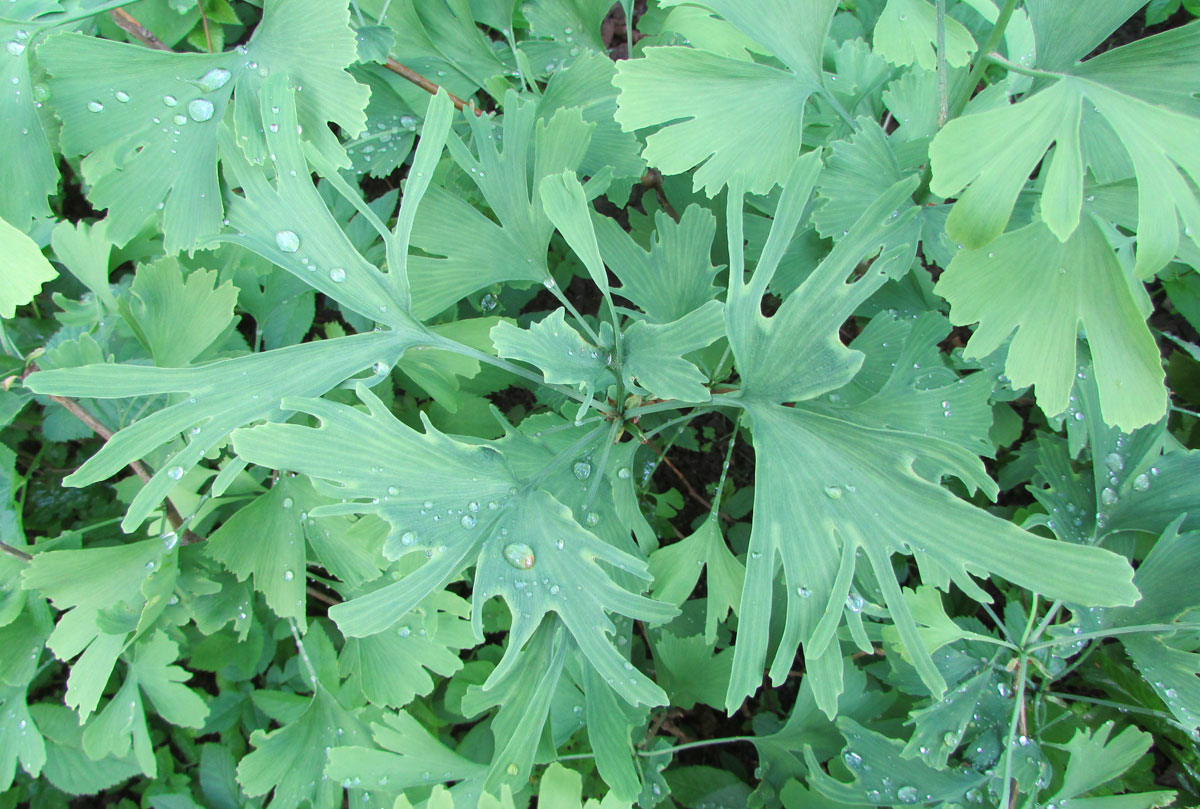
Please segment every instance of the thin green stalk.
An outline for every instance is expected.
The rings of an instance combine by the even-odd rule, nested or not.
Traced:
[[[1029,650],[1026,645],[1034,628],[1038,605],[1038,595],[1034,593],[1025,630],[1020,643],[1021,648],[1016,674],[1016,688],[1014,707],[1004,749],[1004,767],[1003,790],[999,806],[1005,809],[1010,806],[1013,784],[1013,760],[1012,751],[1023,711],[1026,687],[1026,672]]]
[[[1044,648],[1085,640],[1109,637],[1127,634],[1134,634],[1150,632],[1171,632],[1183,630],[1195,630],[1200,629],[1200,623],[1176,623],[1172,624],[1150,624],[1125,627],[1118,627],[1092,632],[1085,632],[1030,645],[1027,650],[1031,652]]]
[[[1011,72],[1032,77],[1039,78],[1058,79],[1062,78],[1062,74],[1049,71],[1027,68],[1010,61],[997,53],[993,52],[983,55],[982,60],[994,63],[1003,67]]]
[[[668,754],[705,747],[738,742],[747,742],[754,743],[758,738],[750,736],[734,736],[693,742],[666,748],[660,748],[652,750],[636,750],[635,754],[641,757],[651,758]],[[556,757],[556,762],[593,759],[596,753],[586,753],[572,754]]]
[[[642,439],[647,440],[651,439],[667,429],[677,424],[689,422],[694,419],[709,412],[714,412],[710,409],[697,409],[670,420],[648,431],[642,433]]]
[[[1021,0],[1006,0],[1005,4],[999,14],[991,32],[976,57],[967,80],[959,92],[950,109],[950,117],[956,117],[962,113],[971,97],[972,92],[982,78],[987,62],[983,55],[992,52],[998,47],[1013,14]]]
[[[733,428],[729,439],[717,487],[713,495],[710,517],[718,515],[726,480],[731,463],[733,450],[737,441],[742,415],[740,412],[734,422]]]
[[[1164,712],[1113,701],[1075,694],[1060,692],[1046,692],[1046,696],[1067,700],[1079,701],[1102,706],[1114,708],[1123,712],[1138,713],[1170,721],[1175,719],[1172,715]]]

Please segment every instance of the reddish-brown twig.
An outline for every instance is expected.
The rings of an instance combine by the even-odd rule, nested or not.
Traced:
[[[413,70],[401,64],[389,56],[385,64],[388,69],[406,79],[431,94],[435,95],[441,87]],[[454,106],[460,110],[470,109],[477,116],[482,116],[482,111],[455,95],[446,91]]]
[[[172,49],[158,38],[135,18],[122,8],[111,10],[110,15],[115,24],[131,36],[150,48],[160,50],[170,50]]]

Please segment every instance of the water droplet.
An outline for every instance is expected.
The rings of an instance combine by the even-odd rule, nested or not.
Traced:
[[[574,464],[573,471],[576,478],[582,481],[588,479],[592,471],[592,467],[590,463],[586,461],[578,461]]]
[[[177,126],[182,126],[186,124],[188,120],[186,116],[180,113],[181,114],[175,114],[172,118],[172,122]],[[177,130],[174,134],[178,135],[179,133]]]
[[[846,596],[846,606],[851,612],[858,613],[862,611],[865,603],[863,597],[856,593],[852,592]]]
[[[397,635],[402,638],[408,638],[411,634],[411,629],[406,626],[401,626],[397,631]]]
[[[399,488],[393,485],[387,488],[387,494],[390,496],[397,496],[399,493]]]
[[[201,77],[198,83],[205,91],[210,92],[217,90],[224,86],[231,79],[231,74],[229,70],[222,68],[213,68]]]
[[[600,519],[599,513],[595,512],[590,512],[585,519],[586,524],[591,527],[595,526],[599,523]]]
[[[1145,473],[1141,473],[1133,480],[1133,488],[1138,491],[1145,491],[1149,489],[1151,481],[1149,476]]]
[[[475,527],[477,523],[477,519],[471,514],[464,514],[461,519],[461,523],[464,528],[471,529]]]
[[[281,251],[289,253],[296,253],[300,244],[300,238],[293,232],[288,230],[278,231],[275,235],[275,241],[277,246]]]
[[[1007,699],[1012,693],[1011,688],[1007,684],[1002,682],[997,684],[997,692],[1001,698]]]
[[[98,101],[93,100],[87,103],[87,109],[94,113],[98,113],[104,110],[103,104]]]
[[[812,593],[810,588],[804,586],[796,587],[796,592],[799,597],[804,598],[810,598]]]
[[[902,786],[897,791],[897,797],[902,803],[909,804],[916,803],[919,797],[918,792],[914,786]]]
[[[1119,501],[1119,496],[1115,490],[1109,487],[1105,487],[1101,492],[1100,500],[1104,505],[1109,506],[1115,505]]]
[[[862,765],[862,757],[854,751],[846,751],[843,756],[845,762],[847,767],[852,770],[859,770]]]
[[[10,41],[6,43],[6,48],[9,53],[14,56],[19,56],[24,53],[26,47],[23,43],[16,41]]]
[[[285,570],[283,577],[284,581],[289,582],[293,581],[294,577],[294,572],[291,570]]]
[[[948,747],[956,747],[959,739],[955,733],[948,731],[942,737],[943,744]]]
[[[214,111],[214,106],[211,101],[203,98],[198,98],[191,101],[188,106],[188,114],[195,122],[204,122],[209,120],[213,117]]]
[[[483,312],[490,312],[496,309],[498,305],[498,302],[495,296],[490,293],[488,293],[481,298],[480,307]]]
[[[405,546],[410,546],[416,542],[417,537],[415,532],[411,531],[402,532],[400,539],[401,544]]]
[[[631,475],[630,469],[626,468],[621,468],[618,472],[618,477],[621,479],[629,479]]]
[[[173,107],[177,105],[177,100],[174,96],[170,95],[163,95],[163,103],[169,107]]]
[[[126,92],[120,90],[114,91],[114,96],[119,102],[124,103],[128,103],[131,99],[130,95]]]
[[[33,95],[36,101],[43,102],[49,100],[51,93],[47,85],[40,83],[33,85]]]
[[[826,495],[831,499],[840,499],[843,494],[843,490],[837,486],[826,486],[824,490]]]
[[[535,557],[533,551],[528,545],[521,543],[514,543],[504,547],[503,552],[503,556],[508,563],[515,568],[522,570],[528,570],[534,567],[535,561]]]
[[[162,541],[165,549],[168,551],[172,550],[178,543],[178,537],[177,533],[173,531],[169,531],[161,536]]]
[[[346,273],[344,269],[340,268],[332,268],[329,273],[331,280],[335,283],[340,283],[344,281],[346,277]]]
[[[168,477],[177,481],[183,477],[184,471],[180,466],[174,466],[169,469],[167,473]]]
[[[409,115],[404,115],[399,118],[399,125],[410,130],[415,129],[417,122],[417,118]]]
[[[519,771],[518,765],[515,763],[510,763],[505,770],[510,777],[514,777],[518,775]]]
[[[1116,473],[1123,471],[1124,467],[1124,461],[1120,453],[1112,452],[1105,457],[1104,462],[1108,469],[1113,472]]]

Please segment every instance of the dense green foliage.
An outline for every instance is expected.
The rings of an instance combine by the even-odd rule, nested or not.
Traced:
[[[338,0],[8,0],[0,19],[0,517],[0,806],[125,805],[158,809],[361,806],[577,809],[916,805],[1133,809],[1200,802],[1200,452],[1196,447],[1200,367],[1200,22],[1188,0]]]

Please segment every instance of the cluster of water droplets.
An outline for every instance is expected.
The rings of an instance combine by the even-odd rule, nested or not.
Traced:
[[[879,780],[879,788],[869,788],[866,793],[867,799],[873,803],[885,803],[914,804],[922,800],[932,800],[932,795],[922,795],[914,785],[896,785],[888,775]],[[864,781],[874,781],[874,777],[869,775],[872,769],[871,765],[858,753],[848,749],[843,753],[843,761],[848,769]]]

